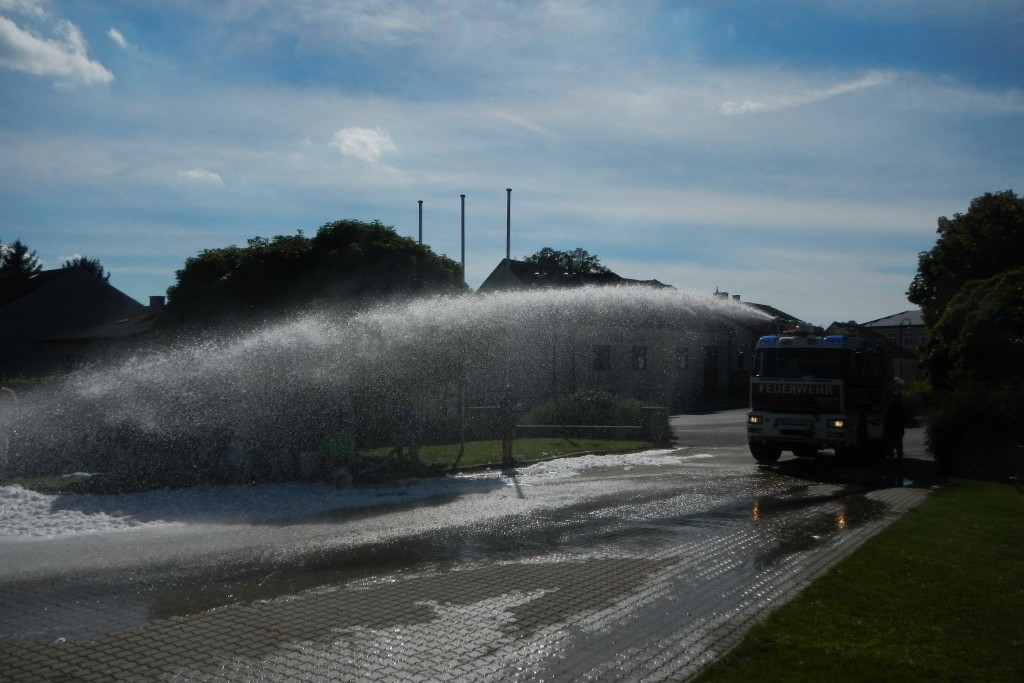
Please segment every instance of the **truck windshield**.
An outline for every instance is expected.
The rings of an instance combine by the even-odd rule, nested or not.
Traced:
[[[755,353],[754,377],[789,379],[842,379],[841,352],[837,349],[819,348],[773,348],[771,349],[760,349]]]

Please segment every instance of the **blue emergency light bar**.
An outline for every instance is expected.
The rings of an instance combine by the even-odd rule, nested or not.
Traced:
[[[847,337],[844,335],[829,335],[824,338],[825,343],[842,344],[847,341]]]
[[[775,344],[779,343],[780,339],[777,335],[768,335],[767,336],[763,336],[759,339],[759,343],[764,344]]]

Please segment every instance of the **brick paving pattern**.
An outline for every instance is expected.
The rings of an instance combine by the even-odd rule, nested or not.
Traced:
[[[712,534],[695,523],[632,529],[614,542],[512,561],[433,568],[324,586],[277,598],[230,604],[186,616],[154,617],[145,614],[121,622],[107,618],[103,596],[69,594],[46,606],[34,604],[33,595],[0,590],[0,614],[28,625],[39,609],[57,610],[71,638],[40,631],[0,640],[0,680],[7,681],[587,681],[681,681],[736,644],[754,622],[808,585],[842,557],[927,495],[927,489],[879,489],[852,500],[822,494],[820,503],[782,515],[743,510],[748,522]],[[122,603],[109,616],[131,613]]]

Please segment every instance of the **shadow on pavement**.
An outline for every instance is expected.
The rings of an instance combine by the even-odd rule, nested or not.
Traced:
[[[891,461],[863,463],[852,463],[827,454],[812,458],[794,458],[780,461],[773,466],[762,466],[788,477],[807,481],[847,486],[855,486],[872,489],[901,487],[908,488],[934,488],[946,480],[937,463],[929,458],[909,456],[904,458],[901,464]]]

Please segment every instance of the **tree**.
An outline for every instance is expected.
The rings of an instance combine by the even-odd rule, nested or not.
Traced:
[[[540,271],[552,274],[585,275],[610,273],[610,269],[602,265],[598,257],[590,254],[581,248],[577,248],[570,252],[555,250],[549,247],[545,247],[532,255],[524,257],[525,262],[535,264]]]
[[[105,282],[109,281],[111,273],[107,273],[99,260],[83,256],[76,256],[65,261],[62,267],[63,269],[82,268],[92,273]]]
[[[43,266],[35,251],[29,251],[28,247],[17,239],[9,245],[0,245],[0,273],[7,274],[32,275],[41,271]]]
[[[1024,404],[1024,295],[1024,201],[1009,190],[974,198],[967,213],[939,219],[939,237],[932,250],[919,254],[919,268],[907,294],[909,300],[921,306],[930,337],[922,348],[918,374],[925,380],[931,405],[927,432],[930,449],[948,470],[982,470],[999,475],[1006,465],[1006,447],[1024,436],[1024,422],[1020,417]]]
[[[929,328],[929,339],[922,348],[922,366],[925,375],[937,389],[943,390],[960,383],[975,382],[991,386],[1003,384],[1017,386],[1024,384],[1024,267],[1003,272],[988,279],[970,281],[952,298],[941,317]]]
[[[1024,266],[1024,199],[1018,197],[1010,190],[987,194],[973,199],[966,214],[954,214],[952,219],[944,217],[938,219],[938,240],[931,250],[919,254],[918,271],[907,292],[908,299],[921,307],[926,324],[932,325],[941,317],[948,303],[968,281],[986,279],[1006,270]]]
[[[232,246],[210,249],[187,259],[184,267],[176,272],[176,283],[168,291],[167,314],[162,323],[171,326],[204,326],[215,321],[255,322],[287,311],[319,304],[344,302],[357,305],[384,297],[465,291],[459,264],[408,238],[399,236],[392,228],[375,221],[371,223],[346,220],[325,224],[312,239],[299,232],[295,235],[248,239],[246,247]]]

